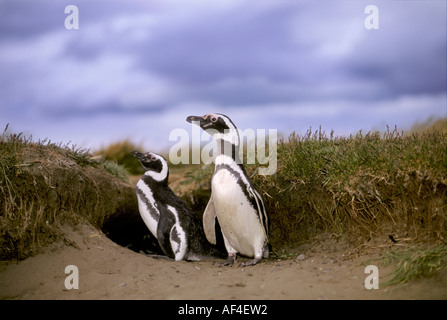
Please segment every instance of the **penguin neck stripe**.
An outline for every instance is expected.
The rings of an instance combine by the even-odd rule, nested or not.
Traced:
[[[144,175],[150,177],[154,180],[160,182],[166,179],[168,174],[168,167],[166,162],[162,161],[162,170],[159,172],[151,171],[149,170],[144,173]]]
[[[236,126],[231,119],[224,115],[219,113],[215,114],[219,116],[224,120],[224,121],[228,128],[230,128],[230,130],[237,130],[237,127]]]
[[[217,153],[218,156],[225,156],[230,158],[237,162],[238,162],[239,158],[238,150],[237,146],[228,141],[223,139],[218,139],[217,144],[218,148]]]
[[[221,156],[216,158],[215,173],[216,173],[221,170],[227,170],[237,179],[247,188],[251,186],[251,184],[246,175],[242,166],[237,164],[236,162],[229,158],[225,156]]]
[[[235,128],[233,129],[225,129],[224,132],[216,132],[212,133],[216,141],[220,140],[224,140],[236,146],[240,146],[240,138],[239,129]]]

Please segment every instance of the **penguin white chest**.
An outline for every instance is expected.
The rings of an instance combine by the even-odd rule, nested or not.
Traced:
[[[258,250],[263,247],[266,239],[265,233],[259,220],[258,213],[251,204],[238,181],[237,177],[227,170],[220,170],[213,175],[212,184],[212,191],[215,209],[218,220],[223,233],[232,247],[242,254],[249,257],[253,257]]]

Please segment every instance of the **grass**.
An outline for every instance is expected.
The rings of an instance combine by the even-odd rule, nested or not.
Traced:
[[[445,267],[445,253],[447,234],[447,130],[431,129],[424,125],[407,134],[396,129],[389,129],[385,132],[362,132],[346,137],[336,137],[332,131],[329,135],[321,130],[309,130],[303,135],[293,134],[279,141],[277,151],[277,172],[270,176],[255,175],[259,164],[246,165],[247,171],[258,190],[263,196],[270,219],[270,241],[275,252],[287,252],[324,232],[342,237],[354,246],[366,249],[376,247],[391,247],[388,258],[396,263],[396,271],[390,283],[409,281],[420,276],[425,276]],[[211,192],[210,188],[213,166],[200,168],[196,167],[184,182],[195,185],[184,198],[196,212],[203,212]],[[411,249],[401,252],[391,246],[396,243],[414,248],[420,244],[440,245],[431,250]],[[446,121],[435,121],[436,125],[444,128]]]
[[[411,133],[435,131],[440,131],[446,133],[447,133],[447,118],[441,118],[429,117],[427,120],[420,122],[415,123],[410,129],[409,131],[410,135]]]
[[[445,267],[445,253],[447,233],[447,130],[427,129],[425,124],[409,134],[393,129],[382,132],[357,133],[348,137],[339,137],[321,130],[309,130],[303,135],[293,134],[280,140],[277,147],[277,172],[268,176],[256,175],[259,164],[246,165],[246,169],[257,189],[262,194],[270,219],[270,240],[274,251],[286,256],[290,250],[325,232],[344,238],[356,247],[368,248],[368,244],[385,244],[392,246],[396,242],[411,248],[429,247],[434,249],[410,249],[406,252],[392,250],[387,257],[406,275],[402,281],[430,273]],[[49,239],[58,237],[58,225],[64,221],[85,218],[100,226],[115,212],[136,211],[134,191],[121,181],[127,181],[126,168],[130,167],[125,156],[131,150],[141,148],[127,140],[96,152],[94,157],[86,150],[65,144],[56,144],[46,140],[36,142],[19,134],[3,134],[0,139],[0,258],[16,257],[23,258],[33,253]],[[177,181],[182,190],[182,197],[198,215],[202,214],[211,194],[210,181],[215,167],[198,165],[171,166],[171,172],[177,176]],[[436,125],[443,127],[446,122],[436,121]],[[413,264],[417,270],[410,269]]]
[[[394,251],[386,253],[383,259],[386,265],[394,265],[395,267],[389,280],[384,283],[384,285],[394,285],[404,283],[425,277],[433,276],[447,267],[447,245],[440,245],[427,249],[416,247],[410,247],[400,251]]]
[[[255,176],[254,181],[263,192],[271,215],[273,236],[278,245],[283,246],[287,244],[298,242],[323,230],[339,234],[346,234],[367,241],[373,237],[386,238],[388,233],[395,233],[416,239],[442,241],[446,239],[447,221],[446,199],[447,183],[447,134],[436,132],[406,136],[396,130],[389,130],[384,133],[375,132],[364,134],[360,132],[354,136],[347,137],[328,137],[320,130],[313,132],[309,130],[305,136],[292,135],[286,140],[282,140],[278,146],[278,170],[275,176]]]
[[[39,251],[42,246],[64,236],[60,225],[66,222],[74,223],[85,220],[99,227],[113,215],[136,210],[133,187],[123,182],[128,179],[125,170],[112,162],[92,157],[87,150],[68,144],[54,143],[49,140],[33,141],[32,137],[26,138],[19,134],[8,133],[6,128],[0,139],[0,259],[22,259]]]
[[[128,173],[135,175],[139,174],[143,174],[144,172],[139,161],[130,154],[131,151],[137,150],[145,152],[142,148],[141,144],[139,145],[132,142],[128,139],[124,139],[124,140],[113,143],[94,152],[95,156],[103,156],[106,161],[114,163],[120,167],[124,168]],[[114,165],[108,162],[107,167],[114,171],[115,171]]]
[[[320,129],[300,135],[294,133],[278,142],[277,172],[270,176],[253,175],[252,180],[263,197],[270,216],[270,237],[273,247],[279,250],[288,247],[294,247],[323,232],[329,232],[346,238],[356,243],[366,243],[374,239],[390,243],[389,234],[412,241],[444,243],[447,236],[447,133],[438,130],[406,135],[396,129],[383,132],[358,133],[347,137],[335,137],[333,133],[327,134]],[[185,183],[194,183],[195,187],[185,198],[196,211],[203,212],[210,194],[211,166],[190,173]],[[256,172],[258,164],[246,165],[249,176]]]

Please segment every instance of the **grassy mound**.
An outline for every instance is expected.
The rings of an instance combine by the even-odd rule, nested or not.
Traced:
[[[277,143],[277,172],[269,176],[257,175],[258,164],[245,166],[258,190],[263,196],[270,218],[270,240],[275,252],[290,250],[324,232],[351,241],[356,248],[385,244],[404,244],[408,251],[392,253],[387,257],[406,274],[404,280],[445,268],[447,229],[447,130],[428,130],[406,134],[396,131],[360,133],[349,137],[335,137],[319,130],[309,131],[304,135],[293,134]],[[91,156],[87,151],[45,141],[34,142],[19,135],[3,134],[0,138],[0,259],[24,258],[37,252],[40,247],[63,236],[61,225],[66,222],[73,223],[86,220],[100,228],[113,240],[122,245],[131,247],[148,233],[139,215],[133,186],[127,183],[126,171],[118,162],[126,163],[125,156],[128,149],[138,148],[128,140],[99,152],[107,154],[112,161],[104,160],[104,156]],[[215,166],[171,166],[170,184],[200,217],[210,197],[210,182]],[[154,245],[149,238],[150,245],[141,244],[154,250]],[[400,282],[399,274],[393,281]]]
[[[40,247],[63,236],[61,223],[76,223],[85,219],[99,228],[119,216],[139,214],[135,199],[134,188],[123,180],[127,180],[125,171],[114,163],[94,158],[85,150],[44,141],[35,142],[16,134],[5,134],[0,137],[0,259],[22,259],[37,252]]]
[[[255,180],[261,189],[265,192],[268,205],[271,210],[272,236],[276,243],[282,246],[302,240],[324,230],[339,234],[348,234],[352,238],[363,242],[375,237],[386,239],[391,237],[395,240],[445,241],[447,233],[447,134],[436,132],[404,136],[396,131],[381,133],[358,134],[347,138],[329,138],[319,131],[314,133],[310,132],[302,138],[292,134],[287,141],[282,141],[278,147],[278,170],[276,176],[258,176]]]
[[[277,151],[278,163],[276,174],[269,176],[254,175],[253,181],[263,196],[270,218],[270,239],[274,249],[279,250],[293,247],[323,232],[330,232],[337,236],[344,236],[358,245],[364,244],[373,239],[389,242],[445,242],[447,232],[447,132],[434,131],[404,135],[396,130],[383,133],[376,132],[345,137],[328,136],[320,130],[313,132],[309,130],[306,135],[300,136],[294,133],[279,142]],[[191,193],[183,196],[195,210],[203,212],[210,194],[210,181],[214,166],[209,166],[191,174],[186,182],[194,183]],[[251,176],[257,169],[257,165],[248,165],[247,170]]]
[[[393,285],[412,281],[420,278],[433,276],[447,267],[447,245],[440,245],[429,248],[423,248],[416,246],[410,247],[400,251],[392,251],[385,254],[383,259],[385,264],[395,266],[390,279],[385,282],[384,285]]]

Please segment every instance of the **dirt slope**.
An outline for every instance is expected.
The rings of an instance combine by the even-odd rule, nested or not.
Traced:
[[[64,241],[59,241],[45,248],[42,253],[19,262],[0,262],[0,299],[262,299],[447,299],[447,276],[446,272],[434,278],[419,280],[403,286],[384,287],[380,285],[387,277],[390,270],[378,264],[377,256],[347,256],[346,247],[341,243],[325,240],[298,248],[300,253],[283,261],[275,259],[265,260],[253,267],[220,267],[212,261],[194,262],[177,262],[145,256],[118,245],[107,238],[104,234],[87,224],[80,224],[74,228],[64,225],[66,235]],[[379,266],[379,290],[367,290],[364,285],[366,265],[375,263]],[[79,289],[66,290],[64,283],[67,276],[64,271],[67,265],[76,265],[79,270]]]

